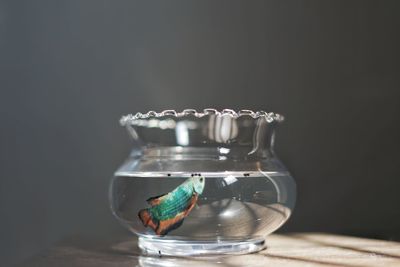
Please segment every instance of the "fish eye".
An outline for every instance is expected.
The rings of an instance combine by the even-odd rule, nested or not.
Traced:
[[[203,182],[203,177],[201,177],[200,180],[200,182]]]

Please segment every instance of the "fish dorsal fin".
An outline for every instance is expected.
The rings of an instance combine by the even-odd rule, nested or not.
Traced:
[[[165,198],[167,194],[163,194],[161,195],[153,197],[150,197],[150,198],[146,200],[151,206],[156,206],[160,204],[162,202],[163,198]]]

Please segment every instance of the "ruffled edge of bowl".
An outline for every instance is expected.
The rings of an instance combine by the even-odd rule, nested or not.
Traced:
[[[167,117],[171,118],[172,117],[180,118],[185,117],[194,117],[199,118],[212,115],[217,116],[230,116],[233,118],[238,118],[247,116],[255,119],[264,118],[268,123],[277,122],[281,122],[284,120],[284,116],[273,112],[267,112],[262,110],[258,111],[255,111],[243,109],[237,112],[231,109],[224,109],[221,111],[211,108],[207,108],[200,112],[194,109],[186,109],[180,112],[173,110],[166,110],[159,112],[153,111],[149,111],[146,113],[137,112],[136,114],[130,114],[123,116],[120,120],[121,126],[133,125],[138,120]]]

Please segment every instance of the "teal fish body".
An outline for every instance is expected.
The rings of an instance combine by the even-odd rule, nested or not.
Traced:
[[[144,226],[148,226],[154,230],[156,234],[161,236],[166,234],[170,231],[177,228],[182,224],[185,217],[190,213],[197,201],[198,197],[203,191],[205,183],[205,178],[201,176],[194,176],[189,178],[171,192],[160,196],[152,197],[146,201],[152,206],[150,207],[139,211],[138,215]]]

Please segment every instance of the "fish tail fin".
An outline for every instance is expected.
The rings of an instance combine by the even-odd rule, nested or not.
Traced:
[[[139,211],[138,216],[139,218],[142,222],[145,227],[149,226],[150,227],[154,230],[158,228],[158,222],[157,222],[154,220],[153,219],[149,210],[150,209],[143,209]]]
[[[169,231],[176,229],[181,226],[183,222],[185,217],[183,213],[182,213],[180,214],[179,214],[174,218],[162,221],[160,221],[155,231],[157,235],[162,236],[166,235]]]

